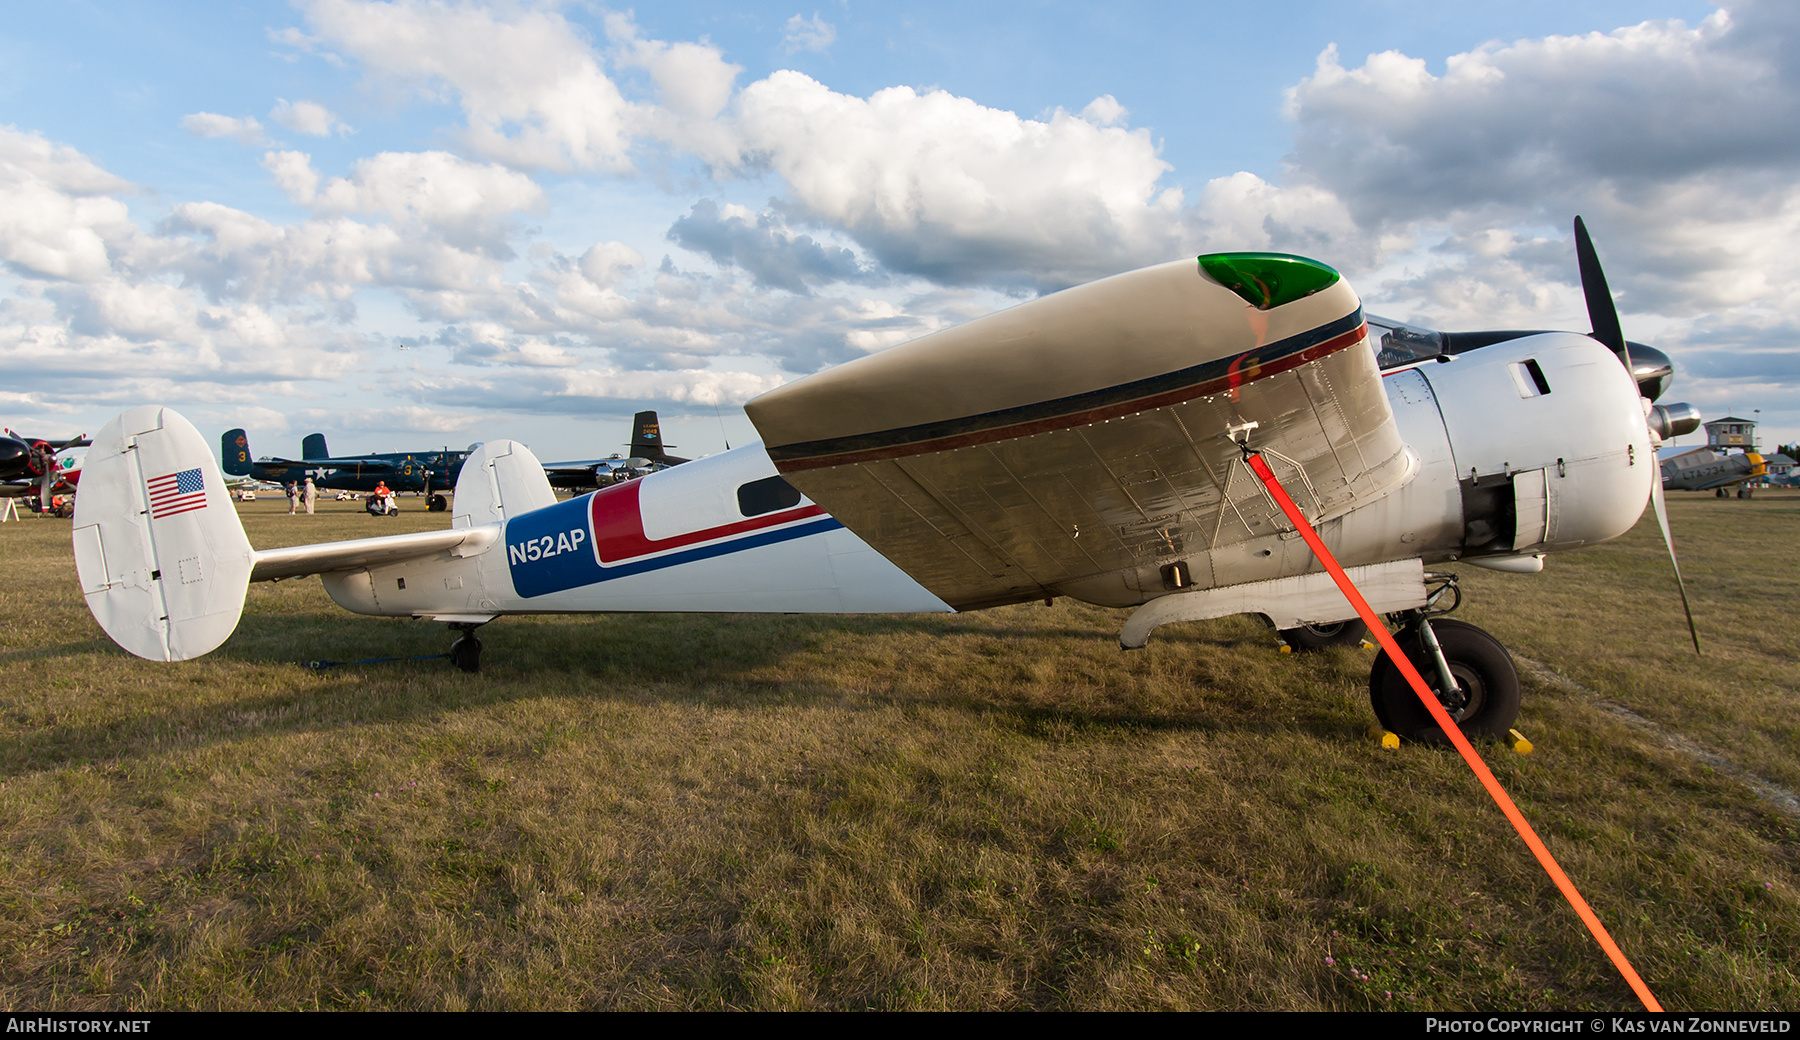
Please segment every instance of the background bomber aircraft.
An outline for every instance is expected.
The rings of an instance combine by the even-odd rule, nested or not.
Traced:
[[[449,507],[444,492],[454,487],[466,459],[477,446],[462,451],[442,450],[411,453],[390,453],[343,457],[330,456],[323,433],[312,433],[303,439],[301,460],[266,457],[255,461],[250,456],[245,429],[232,429],[221,436],[221,458],[225,475],[246,476],[283,485],[311,477],[321,489],[370,492],[383,483],[396,492],[411,491],[428,494],[430,511],[441,511]]]
[[[1332,267],[1296,255],[1212,254],[1135,271],[1053,294],[807,377],[758,397],[746,409],[764,440],[559,504],[539,462],[518,442],[486,442],[465,463],[450,530],[257,551],[250,547],[199,434],[172,410],[148,405],[121,414],[95,438],[73,538],[84,596],[103,629],[130,652],[160,661],[194,658],[220,645],[238,624],[248,582],[319,573],[335,602],[358,613],[437,619],[459,633],[450,655],[466,671],[479,668],[478,627],[504,614],[621,611],[894,612],[966,610],[1057,596],[1132,609],[1119,642],[1139,648],[1159,625],[1240,613],[1262,614],[1284,631],[1344,639],[1353,610],[1245,462],[1259,452],[1373,606],[1400,625],[1399,642],[1467,733],[1500,736],[1515,720],[1521,688],[1509,654],[1480,628],[1440,617],[1461,602],[1456,577],[1436,568],[1457,561],[1527,574],[1542,569],[1544,554],[1616,538],[1637,523],[1648,500],[1664,518],[1653,446],[1693,417],[1691,408],[1652,404],[1668,383],[1627,346],[1586,231],[1577,219],[1576,244],[1595,333],[1438,334],[1365,319],[1359,297]],[[1385,655],[1371,671],[1371,704],[1386,729],[1428,740],[1435,727]]]
[[[629,443],[630,455],[626,457],[615,455],[607,459],[543,463],[546,476],[553,488],[569,490],[584,490],[605,487],[692,460],[667,454],[661,438],[657,411],[647,410],[634,414],[631,439]]]

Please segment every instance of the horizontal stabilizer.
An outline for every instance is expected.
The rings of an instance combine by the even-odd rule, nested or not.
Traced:
[[[445,552],[458,556],[476,555],[488,548],[499,536],[499,527],[487,526],[472,529],[460,528],[279,548],[255,553],[251,581],[269,581],[306,575],[359,569],[417,559]]]
[[[231,635],[241,615],[253,554],[226,489],[222,471],[199,432],[181,415],[160,406],[142,406],[125,412],[101,429],[88,453],[74,519],[74,550],[81,587],[91,612],[108,635],[133,654],[155,660],[186,660],[210,652]]]

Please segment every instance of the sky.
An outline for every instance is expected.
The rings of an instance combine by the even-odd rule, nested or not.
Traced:
[[[785,381],[1076,283],[1184,256],[1238,249],[1300,252],[1340,269],[1375,313],[1441,329],[1587,328],[1569,225],[1578,212],[1592,230],[1630,338],[1664,348],[1677,365],[1672,399],[1761,420],[1764,445],[1800,440],[1800,298],[1800,4],[1767,2],[1431,2],[872,4],[662,3],[649,7],[517,2],[70,2],[11,10],[0,36],[0,424],[40,437],[93,432],[126,406],[175,406],[210,437],[242,425],[256,455],[296,453],[303,434],[322,430],[336,453],[415,450],[511,436],[550,460],[620,451],[633,411],[657,408],[669,444],[688,456],[755,439],[741,404]]]

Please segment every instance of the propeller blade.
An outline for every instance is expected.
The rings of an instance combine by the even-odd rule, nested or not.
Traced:
[[[1573,221],[1579,270],[1594,337],[1621,357],[1628,373],[1635,383],[1638,379],[1610,290],[1584,221],[1578,214]],[[1660,473],[1652,473],[1651,499],[1675,574],[1696,655],[1701,654],[1695,623],[1676,554],[1668,521]]]
[[[1594,337],[1625,359],[1628,372],[1632,371],[1627,347],[1615,304],[1589,234],[1581,217],[1576,216],[1574,226],[1579,270]]]
[[[1694,620],[1672,539],[1672,535],[1667,516],[1664,495],[1660,475],[1653,477],[1651,498],[1660,528],[1667,547],[1676,578],[1696,654],[1700,656],[1701,652]]]

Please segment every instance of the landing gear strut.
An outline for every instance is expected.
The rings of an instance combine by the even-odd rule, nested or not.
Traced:
[[[479,624],[463,623],[452,623],[450,627],[459,634],[450,650],[450,656],[453,663],[464,672],[473,674],[479,672],[479,662],[482,645],[474,633]]]
[[[1522,693],[1517,671],[1503,644],[1476,626],[1442,617],[1461,603],[1454,575],[1432,575],[1440,583],[1423,607],[1390,616],[1401,626],[1394,639],[1466,737],[1504,738],[1517,718]],[[1393,661],[1384,653],[1377,658],[1369,679],[1371,705],[1383,727],[1406,738],[1423,742],[1446,743],[1447,739]],[[1438,604],[1447,594],[1452,596],[1450,606],[1440,608]]]

